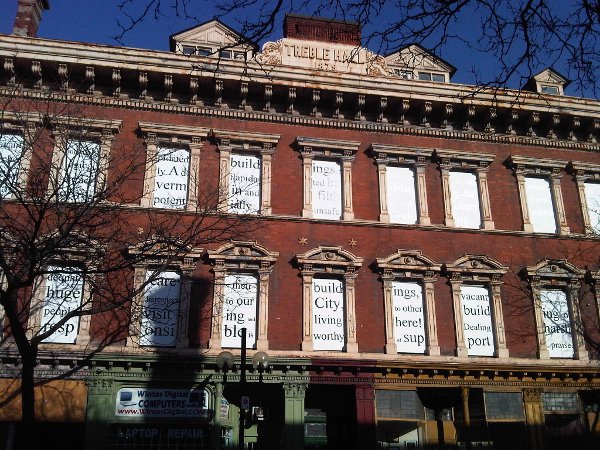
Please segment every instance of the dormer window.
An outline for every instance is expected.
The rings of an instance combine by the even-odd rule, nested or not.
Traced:
[[[542,94],[559,95],[559,90],[557,86],[543,85],[541,87],[541,92]]]
[[[436,73],[426,72],[419,72],[418,75],[419,80],[428,81],[441,82],[446,82],[445,75]]]
[[[564,91],[570,82],[567,78],[551,68],[547,68],[542,71],[532,76],[523,87],[523,89],[545,95],[564,95]]]

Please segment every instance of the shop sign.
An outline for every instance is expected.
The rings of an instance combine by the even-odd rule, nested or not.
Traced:
[[[228,203],[230,212],[242,214],[258,214],[260,210],[261,174],[261,158],[251,155],[231,154],[230,162],[229,196]]]
[[[463,316],[464,336],[469,356],[494,356],[495,351],[494,336],[490,304],[489,292],[487,288],[483,286],[462,286],[460,290],[462,314]]]
[[[221,346],[231,348],[241,348],[241,338],[242,328],[246,328],[246,345],[249,349],[254,347],[256,340],[257,289],[257,279],[255,275],[237,274],[230,274],[225,277],[224,294],[224,305],[222,311],[222,339]]]
[[[319,219],[328,219],[337,220],[341,219],[342,214],[341,205],[341,196],[342,192],[340,163],[334,161],[314,160],[312,164],[312,197],[313,217]]]
[[[230,407],[229,403],[226,398],[221,398],[219,412],[219,417],[222,419],[228,419],[229,417],[229,413]]]
[[[574,352],[572,332],[568,305],[566,293],[560,290],[542,290],[540,294],[544,326],[544,333],[550,357],[559,358],[574,358]]]
[[[414,171],[407,167],[402,167],[388,166],[386,176],[386,183],[388,206],[388,210],[390,217],[390,221],[394,223],[413,224],[417,222],[417,211],[415,189]]]
[[[122,388],[117,392],[115,410],[115,415],[122,417],[179,417],[196,418],[201,417],[205,418],[209,416],[209,404],[210,392],[206,389],[194,389]]]
[[[178,209],[182,209],[186,207],[188,196],[189,166],[190,162],[190,154],[188,150],[159,147],[157,153],[155,182],[153,194],[153,206],[159,208]]]
[[[48,271],[53,272],[58,272],[63,271],[76,273],[48,273],[44,276],[45,282],[45,286],[44,297],[41,314],[40,332],[44,332],[55,324],[70,312],[80,307],[83,295],[83,286],[84,282],[82,274],[77,273],[77,269],[70,267],[48,267]],[[79,317],[77,316],[71,318],[58,328],[58,330],[42,341],[46,343],[55,343],[74,344],[78,335],[79,321]]]
[[[148,446],[154,441],[163,443],[183,440],[188,441],[202,441],[205,437],[205,430],[196,426],[187,426],[183,425],[179,426],[149,425],[122,425],[120,424],[111,426],[112,440],[117,443],[114,447],[119,448],[136,443],[143,443],[147,440]],[[181,446],[186,444],[180,441]]]
[[[426,344],[425,323],[423,309],[422,287],[419,283],[392,282],[392,289],[394,330],[396,344],[398,353],[418,353],[423,354],[426,350]]]
[[[451,203],[452,213],[457,227],[474,228],[479,228],[481,224],[481,219],[479,205],[479,199],[476,175],[470,172],[451,171],[449,180],[450,186]]]
[[[343,350],[345,342],[344,295],[344,286],[342,281],[333,279],[313,279],[312,284],[312,312],[313,346],[314,350]]]
[[[18,182],[18,176],[20,160],[23,147],[23,136],[14,134],[5,134],[0,136],[0,195],[2,198],[13,197],[15,191],[14,184]]]
[[[180,294],[181,282],[179,273],[170,271],[158,274],[155,279],[149,282],[144,291],[142,313],[140,340],[140,345],[165,346],[175,346],[177,337],[177,325],[179,313]],[[153,273],[147,272],[147,280]]]

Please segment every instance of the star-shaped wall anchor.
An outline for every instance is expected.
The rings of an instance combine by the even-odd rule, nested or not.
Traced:
[[[348,241],[348,245],[352,247],[354,247],[358,244],[357,243],[355,239],[349,239]]]
[[[308,243],[308,239],[304,237],[302,237],[298,239],[298,242],[302,245],[306,245]]]

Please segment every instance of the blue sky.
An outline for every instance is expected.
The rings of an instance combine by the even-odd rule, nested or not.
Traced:
[[[119,45],[113,38],[119,31],[116,19],[119,15],[117,0],[50,0],[51,9],[44,12],[38,35],[43,38],[80,41],[100,44]],[[171,14],[156,20],[149,18],[140,24],[123,39],[125,46],[163,50],[168,50],[168,38],[172,34],[195,25],[196,21],[179,18]],[[455,42],[447,45],[437,54],[459,69],[453,78],[454,83],[474,84],[476,79],[472,72],[478,72],[482,78],[492,78],[496,67],[496,61],[488,56],[478,53]],[[0,0],[0,33],[11,33],[16,9],[17,0]],[[203,0],[196,0],[192,2],[199,22],[210,20],[216,12],[212,6],[214,2]],[[382,25],[394,12],[386,11],[374,23],[363,30],[363,36]],[[282,38],[283,18],[280,23],[276,24],[271,40]],[[234,29],[240,29],[233,18],[224,21]],[[519,88],[520,80],[515,80],[510,87]],[[568,89],[566,94],[578,95]],[[171,3],[163,0],[164,5]],[[558,66],[556,70],[563,71]]]

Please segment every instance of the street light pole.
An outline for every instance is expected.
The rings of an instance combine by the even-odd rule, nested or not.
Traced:
[[[247,356],[246,351],[246,337],[247,329],[244,327],[240,329],[241,335],[241,366],[240,389],[240,399],[239,422],[238,447],[239,450],[244,450],[245,446],[244,439],[245,411],[242,405],[242,398],[246,392],[246,360]]]

